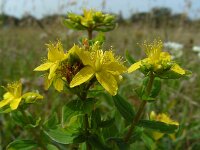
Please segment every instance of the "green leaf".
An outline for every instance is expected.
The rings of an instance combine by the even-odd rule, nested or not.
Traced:
[[[155,142],[154,142],[152,138],[151,138],[147,135],[143,133],[141,136],[141,138],[147,147],[148,149],[153,150],[156,148]]]
[[[119,95],[115,95],[117,96],[113,96],[113,99],[116,107],[124,119],[128,121],[130,123],[131,123],[135,115],[135,113],[132,106],[125,100]]]
[[[92,111],[91,120],[91,128],[92,128],[94,129],[98,127],[101,122],[100,110],[98,108]]]
[[[7,146],[7,148],[5,149],[10,150],[31,150],[39,148],[38,147],[37,143],[35,141],[29,140],[16,140],[12,142]]]
[[[84,134],[80,134],[73,139],[73,143],[82,143],[86,141],[86,135]]]
[[[78,131],[74,129],[69,128],[65,129],[63,128],[59,125],[57,126],[55,127],[57,128],[51,129],[43,129],[44,133],[48,136],[54,141],[58,143],[65,144],[69,144],[73,143],[73,139],[78,135]]]
[[[150,129],[155,130],[159,132],[166,133],[173,133],[180,127],[177,125],[171,124],[167,124],[163,122],[148,120],[140,120],[138,124],[136,125],[138,126]]]
[[[39,117],[36,121],[35,119],[35,123],[29,124],[26,125],[25,128],[35,128],[39,126],[41,119],[41,117]]]
[[[136,61],[135,60],[130,54],[128,50],[126,50],[125,55],[126,59],[129,63],[130,64],[134,64]]]
[[[22,113],[20,112],[22,111],[14,111],[10,114],[12,118],[16,124],[22,127],[26,125],[27,123]]]
[[[161,82],[159,78],[158,77],[154,79],[152,87],[152,89],[149,95],[148,94],[146,91],[146,89],[149,79],[149,77],[146,77],[143,81],[142,86],[140,88],[136,89],[136,92],[139,97],[143,100],[145,101],[152,102],[156,100],[156,97],[159,93],[161,89]]]
[[[11,112],[13,110],[8,106],[10,105],[7,105],[1,108],[0,109],[0,114],[7,113]]]
[[[90,135],[88,138],[87,142],[89,142],[95,149],[100,150],[112,150],[104,144],[97,135]]]
[[[164,74],[159,74],[158,77],[160,77],[162,79],[178,79],[182,77],[191,75],[191,72],[187,70],[186,69],[186,73],[183,75],[177,73],[170,70],[169,71],[162,73]]]
[[[160,79],[156,77],[157,78],[154,78],[152,89],[150,95],[150,97],[155,98],[157,96],[158,96],[159,93],[161,89],[161,80]]]
[[[108,144],[113,144],[113,142],[116,144],[119,150],[129,150],[130,148],[128,143],[124,142],[124,139],[115,137],[110,137],[112,138],[107,139]]]
[[[55,145],[49,144],[47,146],[47,150],[59,150]]]
[[[71,101],[66,105],[62,108],[62,125],[65,126],[65,125],[71,117],[79,114],[91,113],[91,112],[93,109],[96,102],[96,100],[94,99],[88,98],[90,99],[84,100],[86,101],[78,100],[73,100]]]
[[[94,37],[94,42],[97,41],[101,43],[102,45],[105,41],[105,34],[103,32],[99,32],[95,38]]]
[[[50,117],[44,124],[47,128],[55,128],[58,124],[59,122],[58,117],[56,112],[54,112]]]
[[[134,130],[134,131],[131,136],[129,140],[129,143],[133,143],[137,141],[138,139],[139,141],[144,129],[139,127],[136,127]]]
[[[102,128],[111,126],[115,121],[115,118],[113,118],[103,121],[100,122],[99,127],[101,127]]]

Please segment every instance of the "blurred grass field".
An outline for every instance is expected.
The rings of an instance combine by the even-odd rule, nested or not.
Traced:
[[[192,45],[200,45],[200,29],[192,26],[188,27],[182,26],[173,28],[169,27],[155,28],[140,24],[127,23],[125,24],[118,24],[115,30],[105,34],[106,38],[105,48],[109,48],[111,45],[117,53],[124,56],[127,49],[136,60],[143,58],[144,54],[138,43],[141,43],[145,40],[152,40],[155,38],[159,38],[165,41],[174,41],[184,44],[183,55],[176,60],[184,68],[192,71],[192,76],[178,80],[166,80],[162,82],[162,89],[159,98],[161,99],[155,104],[149,104],[147,110],[147,111],[153,108],[156,108],[157,112],[168,112],[173,119],[179,121],[181,125],[179,135],[175,142],[172,142],[170,147],[169,141],[163,140],[162,143],[161,149],[171,149],[169,148],[178,149],[200,149],[200,84],[200,66],[199,68],[200,59],[195,52],[192,51]],[[54,111],[60,112],[57,106],[62,106],[70,97],[69,93],[59,94],[52,88],[49,92],[43,90],[43,81],[40,75],[42,74],[33,71],[33,69],[41,63],[41,59],[46,58],[47,51],[45,45],[51,41],[61,40],[66,50],[68,50],[78,41],[76,40],[82,36],[88,36],[83,31],[72,31],[63,26],[62,23],[45,24],[45,28],[41,28],[38,26],[21,26],[17,27],[11,26],[6,26],[0,27],[0,85],[5,85],[9,82],[21,79],[24,84],[24,90],[39,90],[41,94],[45,96],[45,98],[43,102],[37,106],[32,106],[30,111],[38,116],[45,118]],[[9,123],[9,115],[0,115],[0,128],[1,130],[0,143],[3,147],[19,136],[19,133],[24,129],[20,129],[16,126],[11,126]],[[119,91],[124,95],[127,96],[133,105],[137,105],[137,99],[134,90],[135,86],[138,86],[140,78],[141,74],[138,72],[133,75],[126,76]],[[21,133],[19,137],[24,137],[27,135]],[[3,92],[2,88],[0,90],[0,96]]]

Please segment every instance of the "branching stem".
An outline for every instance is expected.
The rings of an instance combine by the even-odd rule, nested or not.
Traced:
[[[148,101],[142,101],[136,114],[135,118],[134,118],[132,123],[127,133],[124,138],[124,141],[127,142],[128,142],[131,137],[132,133],[140,119],[143,113],[145,106],[147,102]],[[152,89],[154,78],[155,78],[152,72],[150,72],[149,77],[149,79],[146,89],[147,94],[150,95]]]

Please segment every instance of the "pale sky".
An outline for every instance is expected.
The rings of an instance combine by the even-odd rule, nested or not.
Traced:
[[[0,0],[0,12],[4,11],[3,12],[9,15],[14,16],[18,18],[21,18],[26,15],[31,15],[38,19],[40,19],[45,16],[55,14],[65,14],[70,11],[73,12],[77,13],[81,13],[81,9],[84,7],[89,8],[94,8],[98,10],[102,10],[102,9],[107,12],[119,13],[121,11],[124,17],[129,17],[132,13],[136,12],[147,11],[154,7],[170,7],[173,13],[182,12],[187,12],[191,18],[200,18],[200,0]],[[192,2],[190,8],[185,5],[190,4],[191,1]],[[103,7],[102,2],[105,1],[105,6]]]

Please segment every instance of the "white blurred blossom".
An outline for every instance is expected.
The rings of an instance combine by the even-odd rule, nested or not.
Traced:
[[[193,46],[192,50],[195,52],[196,52],[200,53],[200,46]]]

